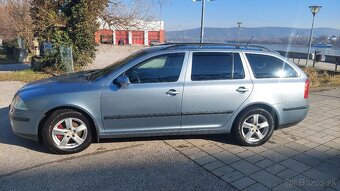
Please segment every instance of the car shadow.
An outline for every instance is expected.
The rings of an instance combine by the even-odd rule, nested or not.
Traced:
[[[161,136],[157,136],[139,137],[119,138],[113,138],[115,139],[109,138],[102,139],[101,138],[100,143],[121,142],[129,142],[148,141],[161,141],[187,139],[200,139],[217,142],[225,144],[228,144],[237,145],[237,144],[233,139],[231,135],[227,134],[205,134],[201,135],[179,135]]]
[[[14,145],[17,146],[22,147],[39,152],[47,153],[51,153],[44,145],[37,142],[26,139],[15,135],[12,130],[11,127],[8,113],[9,109],[8,107],[0,108],[0,144]],[[178,139],[201,139],[213,141],[218,142],[225,144],[237,144],[233,140],[231,136],[226,134],[221,135],[184,135],[162,136],[143,137],[131,138],[109,138],[101,139],[99,143],[104,143],[127,142],[151,141],[180,140]]]
[[[0,144],[14,145],[17,146],[22,147],[39,152],[47,153],[51,153],[42,145],[37,142],[26,139],[20,137],[15,135],[12,130],[11,127],[8,113],[9,109],[8,107],[5,107],[0,109]]]

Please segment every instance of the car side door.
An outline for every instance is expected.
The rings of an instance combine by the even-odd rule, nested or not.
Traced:
[[[185,84],[182,107],[182,130],[186,131],[202,129],[203,130],[212,130],[222,128],[237,109],[242,105],[252,92],[253,84],[247,71],[244,60],[238,52],[210,52],[191,52],[185,80]]]
[[[121,86],[114,81],[104,88],[102,95],[101,107],[104,126],[108,135],[115,134],[155,133],[165,131],[179,131],[181,126],[181,105],[184,82],[185,71],[182,70],[185,62],[185,52],[180,52],[176,53],[166,53],[154,56],[142,61],[121,74],[129,78],[130,84],[126,86]]]

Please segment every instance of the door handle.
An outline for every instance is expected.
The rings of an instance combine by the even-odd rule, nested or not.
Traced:
[[[179,92],[174,89],[171,89],[167,91],[166,94],[172,96],[174,96],[181,93]]]
[[[241,93],[245,93],[245,92],[249,91],[249,89],[242,86],[238,88],[237,87],[236,91]]]

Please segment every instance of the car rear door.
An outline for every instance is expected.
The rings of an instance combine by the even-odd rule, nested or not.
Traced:
[[[185,80],[182,108],[182,130],[185,131],[192,129],[204,129],[221,128],[228,120],[231,116],[242,104],[248,98],[252,91],[253,85],[243,58],[238,52],[210,52],[190,52],[189,63]]]

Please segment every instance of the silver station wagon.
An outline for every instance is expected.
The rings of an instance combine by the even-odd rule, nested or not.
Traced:
[[[278,54],[262,47],[245,45],[211,44],[166,44],[142,50],[103,69],[63,75],[27,84],[16,93],[11,104],[9,113],[12,127],[15,134],[30,139],[43,142],[51,151],[62,154],[79,152],[101,138],[148,136],[202,134],[212,134],[231,133],[239,144],[247,146],[258,146],[269,140],[275,129],[292,125],[301,121],[307,116],[308,108],[309,80],[302,70]]]

